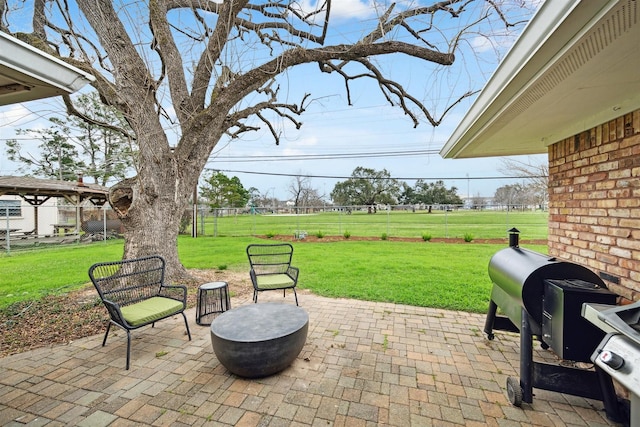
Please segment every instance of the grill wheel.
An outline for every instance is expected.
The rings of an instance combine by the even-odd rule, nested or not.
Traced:
[[[519,380],[513,377],[508,377],[506,381],[506,385],[508,398],[511,404],[517,407],[521,407],[523,396],[523,391],[520,385]]]

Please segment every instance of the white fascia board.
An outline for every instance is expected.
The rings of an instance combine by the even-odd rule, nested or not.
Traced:
[[[0,32],[0,66],[5,68],[10,78],[29,86],[39,81],[40,85],[45,85],[67,93],[73,93],[96,79],[93,76],[19,40],[5,33]]]

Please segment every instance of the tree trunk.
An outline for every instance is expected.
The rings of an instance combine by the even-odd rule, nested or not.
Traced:
[[[189,280],[190,276],[179,260],[177,248],[177,240],[182,213],[188,208],[191,192],[186,190],[193,187],[197,181],[198,168],[186,168],[176,174],[176,168],[158,167],[153,172],[141,174],[134,178],[122,181],[111,188],[109,197],[111,205],[116,211],[124,226],[125,244],[123,259],[134,258],[154,254],[162,256],[166,260],[167,273],[167,281]]]

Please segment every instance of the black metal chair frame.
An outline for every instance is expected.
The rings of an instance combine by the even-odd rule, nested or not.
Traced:
[[[298,300],[296,290],[299,272],[299,268],[291,266],[293,251],[293,246],[288,243],[281,243],[279,244],[252,244],[247,247],[246,250],[250,265],[250,276],[254,288],[253,301],[257,303],[259,292],[271,290],[283,290],[283,296],[286,296],[286,289],[293,289],[296,305],[298,305]],[[291,284],[281,285],[276,285],[265,287],[259,286],[259,278],[262,277],[274,276],[277,275],[285,275],[291,280]]]
[[[102,346],[106,345],[107,338],[112,324],[126,331],[127,335],[127,350],[126,367],[128,371],[130,364],[131,340],[130,331],[149,325],[154,327],[156,322],[173,316],[179,313],[183,316],[188,337],[191,341],[191,336],[186,316],[184,312],[187,305],[187,288],[182,285],[168,285],[164,283],[165,275],[165,261],[162,257],[155,255],[140,258],[117,261],[96,263],[89,268],[89,276],[109,314],[110,318],[103,341]],[[161,315],[141,324],[132,325],[124,318],[121,308],[146,300],[154,297],[162,297],[172,299],[182,303],[182,307],[170,313]]]

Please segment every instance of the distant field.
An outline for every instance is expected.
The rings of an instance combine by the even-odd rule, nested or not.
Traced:
[[[291,235],[301,230],[313,235],[320,233],[326,236],[335,235],[342,236],[346,231],[352,236],[380,236],[385,233],[388,237],[421,237],[426,234],[434,238],[462,238],[467,234],[476,239],[506,238],[508,229],[515,227],[519,230],[523,239],[547,239],[548,213],[543,211],[519,211],[433,210],[431,214],[426,211],[379,211],[374,214],[369,214],[365,211],[355,211],[350,214],[343,212],[322,212],[311,214],[253,214],[244,214],[220,216],[206,216],[199,226],[199,233],[211,236]]]

